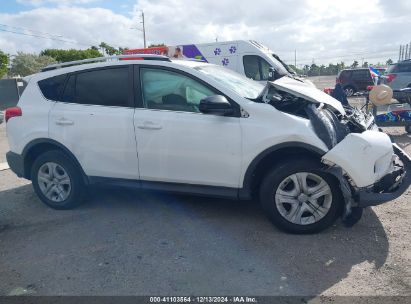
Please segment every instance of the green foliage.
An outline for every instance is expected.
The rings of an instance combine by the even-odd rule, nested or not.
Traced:
[[[1,50],[0,53],[0,79],[6,74],[7,74],[8,67],[9,61],[9,56],[3,52]]]
[[[56,63],[55,59],[49,56],[40,55],[18,52],[12,61],[11,66],[10,74],[13,76],[20,76],[22,77],[39,72],[43,68],[48,65]]]
[[[341,63],[333,64],[331,63],[327,66],[323,65],[319,66],[314,63],[310,65],[305,65],[301,71],[300,69],[301,73],[297,71],[298,74],[302,74],[310,76],[329,75],[337,75],[339,71],[340,71],[345,68],[345,66],[344,62],[339,62]]]
[[[353,68],[357,68],[359,65],[358,61],[356,59],[351,66]]]
[[[97,47],[91,47],[91,48],[84,50],[68,49],[70,50],[56,49],[48,49],[44,50],[39,54],[42,56],[48,56],[53,58],[58,62],[63,63],[61,62],[66,62],[86,59],[100,57],[103,55],[98,51]]]
[[[124,52],[122,51],[128,50],[128,48],[121,48],[123,47],[116,48],[107,44],[108,43],[102,42],[99,46],[103,51],[105,53],[110,56],[116,55],[120,55]]]
[[[388,65],[392,65],[394,63],[392,59],[391,58],[387,60],[386,63]]]

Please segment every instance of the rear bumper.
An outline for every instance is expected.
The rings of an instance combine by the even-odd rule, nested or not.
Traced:
[[[12,171],[19,177],[23,177],[24,175],[24,161],[22,156],[16,153],[10,151],[6,153],[6,158],[9,166]]]
[[[395,153],[402,162],[402,166],[396,166],[395,170],[386,175],[378,182],[371,187],[361,189],[355,194],[354,199],[358,204],[358,207],[365,207],[378,205],[395,199],[399,197],[407,190],[411,183],[411,158],[397,145],[393,143],[393,148]]]

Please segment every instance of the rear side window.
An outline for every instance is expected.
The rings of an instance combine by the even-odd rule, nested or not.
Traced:
[[[70,75],[65,87],[64,92],[62,96],[61,101],[65,102],[74,103],[75,101],[75,85],[76,75]]]
[[[402,73],[411,72],[411,64],[398,64],[396,70],[397,73]]]
[[[62,93],[67,75],[63,74],[64,75],[61,75],[45,79],[38,82],[39,87],[44,97],[50,100],[58,101],[59,100]]]
[[[123,67],[101,69],[82,72],[70,75],[61,98],[61,101],[65,102],[89,105],[112,106],[126,107],[130,106],[129,99],[129,85],[128,66]]]
[[[107,106],[121,106],[125,107],[129,106],[128,97],[129,94],[128,67],[126,67],[104,69],[100,70],[95,70],[77,74],[75,88],[75,103]]]

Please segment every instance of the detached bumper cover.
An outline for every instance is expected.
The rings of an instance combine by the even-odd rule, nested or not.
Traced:
[[[6,158],[10,168],[18,177],[23,177],[24,175],[24,164],[23,157],[20,155],[16,153],[10,151],[6,153]]]
[[[396,169],[383,177],[380,181],[376,183],[371,187],[361,189],[355,194],[354,200],[358,203],[358,207],[365,207],[378,205],[395,199],[399,197],[407,190],[411,183],[411,159],[397,144],[393,144],[394,151],[401,161],[403,166],[396,167]]]

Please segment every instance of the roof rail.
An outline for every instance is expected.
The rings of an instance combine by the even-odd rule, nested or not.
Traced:
[[[129,55],[120,55],[104,57],[91,58],[87,59],[67,62],[55,64],[47,66],[40,71],[43,72],[57,69],[61,68],[90,63],[102,62],[111,61],[118,61],[122,59],[127,60],[139,59],[148,60],[171,61],[167,56],[152,54],[131,54]]]

